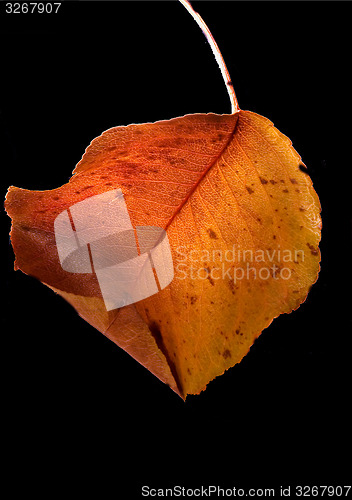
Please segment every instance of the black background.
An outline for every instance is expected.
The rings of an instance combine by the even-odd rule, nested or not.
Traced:
[[[11,221],[3,214],[2,246],[8,250],[4,275],[3,349],[5,434],[11,443],[6,452],[9,473],[14,470],[13,489],[22,484],[31,492],[70,494],[96,490],[100,499],[110,487],[110,498],[139,498],[142,484],[157,487],[179,485],[190,487],[204,485],[268,487],[303,484],[347,484],[350,480],[350,335],[349,304],[347,298],[349,243],[342,225],[344,188],[349,181],[350,157],[343,155],[349,140],[348,98],[350,62],[350,3],[338,2],[262,2],[202,1],[193,4],[210,27],[228,65],[240,107],[266,116],[289,138],[307,166],[323,208],[322,270],[305,303],[296,312],[279,317],[259,338],[243,361],[209,384],[206,391],[184,402],[129,356],[78,317],[73,308],[36,280],[13,270],[14,255],[7,239]],[[230,113],[230,104],[218,67],[199,28],[179,2],[131,2],[64,2],[57,15],[5,15],[5,2],[0,2],[1,80],[0,84],[1,178],[3,197],[9,185],[38,190],[51,189],[66,183],[89,142],[104,130],[113,126],[156,121],[195,112]]]

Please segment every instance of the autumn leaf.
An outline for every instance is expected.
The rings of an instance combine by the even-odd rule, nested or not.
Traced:
[[[319,200],[300,157],[287,137],[278,131],[269,120],[252,112],[239,110],[229,115],[195,114],[154,123],[136,124],[111,128],[92,141],[67,184],[51,191],[33,191],[10,187],[6,199],[6,211],[12,219],[11,240],[16,256],[15,267],[41,281],[67,300],[85,320],[130,354],[183,398],[188,394],[198,394],[214,378],[241,361],[261,332],[279,315],[296,309],[305,299],[311,286],[318,277],[320,256],[319,247],[321,225]],[[62,267],[55,237],[55,221],[59,215],[84,200],[117,189],[121,190],[133,228],[144,227],[164,228],[171,251],[174,275],[169,284],[147,298],[125,306],[108,310],[95,272],[69,272]]]
[[[199,393],[209,381],[242,359],[258,335],[280,314],[296,308],[305,298],[319,271],[320,205],[311,182],[290,142],[265,118],[245,110],[232,115],[197,114],[151,124],[132,125],[110,129],[94,140],[77,166],[70,182],[57,189],[49,191],[31,191],[10,187],[5,206],[12,219],[11,241],[16,255],[16,267],[47,284],[74,306],[82,317],[124,349],[182,396]],[[54,234],[54,220],[62,211],[87,198],[115,188],[122,189],[133,226],[159,226],[167,231],[175,267],[175,278],[167,287],[149,298],[117,310],[106,311],[95,274],[77,274],[64,271],[60,264]],[[248,275],[240,252],[251,256]],[[273,266],[278,267],[274,277]]]

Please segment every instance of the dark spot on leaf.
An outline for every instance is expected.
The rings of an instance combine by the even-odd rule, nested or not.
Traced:
[[[290,182],[293,184],[297,184],[297,180],[294,178],[290,178]]]
[[[247,186],[246,187],[246,188],[249,194],[251,194],[255,191],[254,190]]]
[[[192,305],[197,301],[197,297],[195,296],[191,296],[190,300]]]
[[[273,185],[277,183],[275,180],[270,180],[270,183],[273,184]]]
[[[222,355],[224,355],[222,356],[226,359],[232,356],[231,355],[231,354],[229,350],[227,349],[225,349]]]
[[[56,195],[57,196],[53,196],[53,200],[57,200],[56,201],[60,199],[60,197]]]
[[[214,286],[214,281],[211,277],[210,275],[211,271],[209,267],[204,268],[205,271],[207,271],[207,278],[212,286]]]
[[[210,227],[207,231],[210,237],[210,238],[214,239],[218,239],[217,235]]]
[[[264,178],[260,177],[260,180],[262,184],[266,184],[269,182]]]
[[[227,282],[229,288],[233,295],[235,295],[235,285],[233,280],[232,279],[228,279],[230,280]]]
[[[319,252],[318,251],[314,246],[309,243],[307,243],[308,248],[311,250],[311,254],[314,255],[318,255]]]
[[[288,193],[290,191],[288,189],[284,189],[283,191],[284,193]]]
[[[298,209],[302,212],[306,211],[305,210],[305,208],[301,207]]]

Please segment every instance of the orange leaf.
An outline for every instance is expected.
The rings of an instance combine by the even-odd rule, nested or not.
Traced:
[[[240,111],[231,115],[195,114],[160,122],[111,128],[93,141],[78,164],[69,183],[50,191],[32,191],[11,187],[6,197],[6,209],[12,220],[11,240],[16,256],[15,267],[43,282],[71,303],[83,318],[129,353],[182,397],[200,392],[208,382],[242,359],[258,335],[279,315],[296,309],[304,300],[319,271],[320,204],[309,177],[290,141],[265,118],[249,111]],[[96,274],[67,272],[62,268],[55,240],[54,222],[59,214],[81,201],[117,188],[121,189],[133,227],[156,226],[166,230],[172,256],[174,276],[170,284],[149,297],[121,308],[107,310]]]

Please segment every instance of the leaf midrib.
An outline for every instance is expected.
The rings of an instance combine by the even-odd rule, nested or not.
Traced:
[[[236,123],[232,132],[228,140],[221,151],[215,156],[213,160],[205,170],[201,174],[198,180],[194,184],[185,197],[179,205],[164,227],[165,231],[170,226],[175,218],[181,211],[184,206],[194,193],[197,189],[203,180],[218,161],[223,155],[231,143],[235,134],[239,118],[240,111],[236,112],[233,116],[239,115],[237,117]]]

